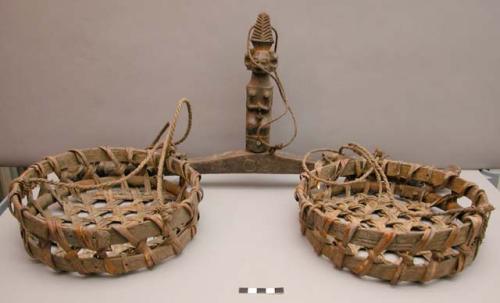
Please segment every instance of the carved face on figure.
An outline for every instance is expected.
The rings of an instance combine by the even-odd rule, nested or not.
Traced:
[[[264,67],[267,71],[272,72],[276,69],[277,65],[277,60],[278,60],[277,56],[273,51],[266,49],[259,49],[255,48],[250,50],[251,54],[255,61],[255,62]],[[251,70],[256,73],[260,73],[265,74],[262,70],[250,60],[250,59],[247,53],[245,56],[245,64],[247,69]]]

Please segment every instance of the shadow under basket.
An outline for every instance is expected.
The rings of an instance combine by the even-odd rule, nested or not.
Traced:
[[[59,271],[76,271],[82,274],[103,273],[118,275],[146,267],[150,268],[164,259],[179,254],[196,233],[196,224],[199,218],[197,205],[202,198],[199,175],[181,156],[171,155],[165,159],[166,172],[161,174],[161,185],[158,181],[158,166],[160,155],[155,153],[148,162],[144,161],[150,151],[130,148],[101,148],[70,151],[39,162],[31,166],[11,185],[10,210],[20,223],[25,249],[32,257]],[[38,179],[37,186],[29,181]],[[134,176],[124,178],[135,170]],[[104,186],[106,182],[118,184]],[[63,183],[67,186],[57,186]]]
[[[370,276],[395,283],[402,281],[424,282],[434,279],[453,275],[472,263],[484,236],[490,214],[493,208],[489,203],[485,192],[476,185],[461,178],[458,172],[442,170],[427,166],[384,159],[380,155],[375,157],[364,149],[356,149],[357,146],[349,145],[342,148],[352,149],[364,158],[346,157],[341,151],[317,150],[312,152],[324,151],[322,159],[316,162],[313,170],[305,169],[295,193],[300,207],[300,220],[302,231],[319,255],[324,255],[333,262],[336,268],[346,268],[359,276]]]

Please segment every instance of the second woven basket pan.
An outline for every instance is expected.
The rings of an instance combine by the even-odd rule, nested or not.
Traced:
[[[187,136],[191,123],[182,139],[177,142],[171,142],[182,105],[187,105],[191,122],[191,113],[189,102],[184,99],[179,102],[174,119],[164,127],[151,147],[147,149],[121,148],[108,148],[104,147],[71,151],[47,158],[31,166],[12,184],[10,196],[10,209],[20,224],[25,249],[32,257],[57,270],[64,271],[76,271],[82,274],[100,273],[121,274],[146,267],[150,268],[164,259],[179,254],[196,233],[196,224],[198,220],[198,204],[201,199],[200,176],[175,149],[175,145],[183,141]],[[168,180],[166,175],[176,176],[177,180]],[[165,130],[167,134],[163,142],[159,141]]]
[[[400,281],[413,281],[424,282],[433,279],[452,275],[461,271],[473,261],[484,236],[488,220],[493,207],[489,203],[485,193],[476,185],[461,178],[457,172],[446,171],[427,166],[385,159],[381,153],[372,154],[359,145],[350,144],[341,148],[338,152],[330,150],[317,150],[312,152],[324,152],[322,157],[311,172],[305,164],[312,151],[304,159],[304,171],[296,191],[296,198],[300,206],[300,221],[303,232],[318,254],[328,257],[337,268],[347,268],[359,276],[367,275],[396,283]],[[344,149],[351,149],[362,159],[344,156]],[[468,205],[463,205],[464,199]]]

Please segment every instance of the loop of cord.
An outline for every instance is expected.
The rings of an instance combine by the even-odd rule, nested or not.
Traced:
[[[280,95],[285,107],[285,111],[276,117],[266,122],[259,126],[257,130],[257,137],[262,144],[269,148],[269,152],[272,154],[277,150],[283,149],[291,144],[295,139],[297,135],[297,123],[295,115],[292,109],[289,104],[288,99],[286,95],[284,87],[280,78],[276,70],[273,72],[269,71],[262,65],[258,63],[252,55],[250,50],[251,36],[253,29],[254,31],[255,26],[252,26],[249,30],[247,38],[247,51],[249,58],[254,65],[258,67],[267,74],[271,77],[276,84],[278,88]],[[283,143],[272,145],[259,139],[261,138],[260,133],[262,128],[268,126],[284,117],[289,112],[293,123],[293,134],[291,138],[285,143]],[[274,27],[272,27],[273,32],[275,33],[276,39],[274,50],[276,53],[278,42],[278,34]]]
[[[343,146],[337,151],[330,149],[316,149],[308,152],[304,157],[302,163],[303,170],[312,178],[320,182],[331,185],[349,185],[363,181],[367,178],[370,174],[375,173],[379,187],[379,197],[385,189],[386,193],[388,193],[391,198],[393,198],[392,189],[390,184],[385,173],[379,164],[377,159],[365,148],[355,143],[350,143]],[[311,155],[318,152],[332,152],[342,154],[344,149],[347,149],[351,150],[366,160],[370,167],[362,176],[353,180],[341,182],[337,182],[333,180],[329,180],[318,176],[314,174],[307,166],[307,162]]]
[[[326,148],[312,150],[305,154],[302,163],[302,167],[305,173],[311,178],[317,181],[330,185],[344,186],[349,185],[366,180],[368,176],[374,173],[376,177],[379,188],[379,198],[384,191],[389,196],[390,200],[395,201],[393,189],[383,169],[379,163],[379,158],[370,153],[366,148],[355,143],[351,143],[342,146],[338,151]],[[342,154],[345,149],[351,150],[366,160],[370,166],[366,172],[360,177],[353,180],[339,182],[319,177],[310,170],[307,165],[308,160],[312,154],[320,152],[330,152]],[[493,209],[491,207],[484,207],[470,206],[466,207],[446,210],[442,212],[430,212],[410,213],[402,210],[402,213],[412,216],[419,216],[424,218],[428,218],[436,216],[456,215],[457,216],[466,213],[476,213],[483,216]]]
[[[175,113],[171,121],[167,122],[150,146],[146,149],[147,155],[132,172],[127,175],[112,181],[105,182],[97,184],[84,185],[64,182],[58,182],[41,178],[30,178],[26,180],[18,181],[24,185],[30,186],[34,184],[48,184],[59,187],[64,187],[70,189],[85,190],[100,189],[120,184],[126,181],[140,172],[153,157],[157,149],[162,148],[158,167],[157,178],[157,191],[160,202],[163,203],[164,199],[162,191],[163,183],[162,184],[165,160],[174,149],[175,146],[183,142],[187,137],[191,129],[192,121],[192,111],[190,101],[185,98],[178,101]],[[173,137],[176,127],[183,105],[187,106],[188,116],[188,124],[187,129],[182,138],[172,143]],[[159,141],[163,135],[168,130],[166,137],[163,141]]]

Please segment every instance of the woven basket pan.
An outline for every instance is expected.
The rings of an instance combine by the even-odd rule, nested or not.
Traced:
[[[97,273],[121,274],[145,267],[151,267],[170,256],[177,255],[195,234],[198,217],[198,203],[202,197],[198,173],[190,167],[186,161],[172,156],[165,161],[169,173],[178,176],[178,182],[163,180],[162,191],[165,203],[159,203],[157,188],[157,177],[158,155],[152,158],[139,173],[116,186],[108,188],[85,190],[58,187],[43,183],[34,188],[25,181],[35,177],[61,181],[80,185],[97,184],[117,179],[132,171],[143,161],[147,154],[145,150],[116,148],[96,148],[68,152],[46,159],[31,166],[13,183],[10,200],[11,211],[20,223],[22,236],[26,250],[32,257],[57,270],[66,271],[77,271],[82,274]]]
[[[324,151],[322,159],[315,163],[314,170],[303,173],[295,194],[300,207],[300,224],[303,232],[318,254],[328,257],[338,269],[346,268],[360,276],[367,275],[396,283],[400,281],[424,282],[433,279],[452,275],[461,271],[473,261],[483,238],[492,207],[489,203],[485,192],[476,185],[461,178],[458,173],[421,165],[367,156],[376,162],[372,165],[369,160],[344,156],[341,152]],[[345,148],[356,148],[356,145],[349,145]],[[385,176],[387,185],[382,184]],[[381,170],[378,174],[375,165]]]
[[[148,149],[118,148],[101,147],[83,150],[74,150],[46,159],[31,166],[11,184],[9,209],[19,222],[25,248],[32,257],[57,270],[64,271],[76,271],[82,274],[100,273],[121,274],[146,267],[150,268],[164,259],[179,254],[196,232],[196,224],[199,218],[197,205],[202,198],[200,183],[200,174],[193,169],[175,147],[186,139],[191,128],[192,116],[190,102],[182,98],[178,103],[173,119],[166,124]],[[173,138],[177,122],[183,105],[188,109],[188,127],[182,138],[174,143]]]

